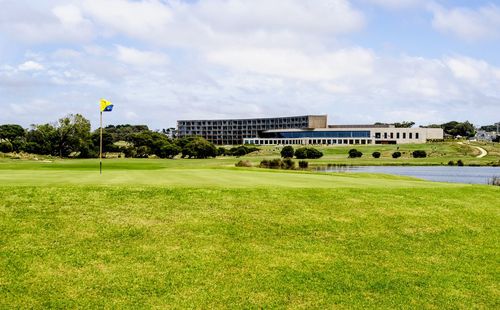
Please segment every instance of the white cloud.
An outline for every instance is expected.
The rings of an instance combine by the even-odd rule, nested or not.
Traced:
[[[462,7],[447,9],[435,4],[429,7],[434,15],[432,25],[438,30],[444,33],[448,33],[465,40],[472,41],[487,39],[498,39],[500,36],[500,7],[493,5],[484,6],[477,9],[473,9]]]
[[[53,1],[35,1],[20,0],[18,1],[6,1],[2,3],[2,10],[0,10],[0,32],[7,34],[14,40],[32,44],[36,44],[52,42],[85,42],[91,40],[94,34],[91,22],[83,17],[81,10],[75,5],[59,5]]]
[[[136,1],[118,0],[109,0],[105,1],[99,0],[87,0],[83,2],[83,8],[87,14],[99,24],[108,28],[112,31],[126,34],[134,37],[161,40],[172,19],[172,12],[168,6],[157,0]]]
[[[119,45],[117,45],[117,58],[121,61],[127,64],[138,66],[162,66],[168,64],[169,60],[168,56],[162,53],[156,52],[147,51],[143,51]]]
[[[428,0],[365,0],[363,1],[368,2],[390,9],[396,9],[411,8],[424,5],[427,1]]]
[[[337,0],[251,0],[205,0],[201,1],[151,0],[134,1],[130,0],[62,0],[34,1],[4,1],[0,14],[0,35],[10,34],[4,43],[12,43],[17,50],[9,51],[2,47],[2,57],[5,52],[19,58],[0,64],[0,89],[2,93],[0,121],[23,121],[27,123],[52,120],[67,113],[80,112],[95,118],[95,104],[100,97],[111,98],[117,109],[106,119],[112,124],[126,121],[149,124],[154,128],[173,126],[176,119],[206,117],[243,117],[314,113],[328,113],[333,123],[415,120],[419,122],[435,122],[460,119],[472,109],[476,120],[489,119],[500,112],[500,68],[491,64],[492,59],[483,60],[462,56],[460,50],[448,56],[437,55],[431,58],[405,56],[391,57],[351,41],[348,35],[362,29],[366,21],[360,7],[351,3],[371,2],[391,9],[413,8],[427,1],[361,0],[357,1]],[[449,24],[456,11],[471,19],[465,12],[481,14],[472,18],[472,24],[481,22],[491,26],[497,9],[494,5],[475,10],[433,7]],[[22,102],[36,102],[35,98],[51,102],[68,102],[65,106],[48,106],[31,119],[12,108]],[[485,34],[472,37],[494,37],[498,27]],[[29,52],[25,52],[20,40],[29,43]],[[456,33],[453,27],[442,26],[445,32]]]
[[[372,73],[372,65],[374,57],[370,51],[359,48],[344,49],[329,53],[315,54],[307,54],[299,50],[283,49],[238,49],[215,51],[208,54],[208,60],[214,63],[226,66],[233,69],[262,74],[276,75],[280,77],[297,79],[302,80],[327,80],[350,77],[365,76]]]
[[[315,42],[327,35],[331,36],[360,30],[364,25],[364,17],[361,12],[352,8],[347,0],[317,0],[313,2],[298,0],[277,0],[273,1],[261,0],[246,1],[242,0],[208,0],[192,2],[171,1],[166,4],[157,0],[134,2],[123,0],[111,0],[107,1],[87,0],[82,7],[90,19],[94,20],[105,35],[111,32],[120,33],[161,46],[176,46],[203,49],[243,46],[264,47],[289,45],[300,46],[304,40]]]
[[[37,62],[33,61],[27,61],[18,66],[19,70],[24,71],[39,71],[44,69],[44,66],[41,64]]]

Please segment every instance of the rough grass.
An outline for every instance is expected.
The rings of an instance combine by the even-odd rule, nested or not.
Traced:
[[[435,183],[406,178],[370,174],[350,175],[324,174],[227,167],[235,164],[234,158],[208,161],[177,160],[106,160],[103,177],[98,175],[96,161],[75,160],[49,163],[31,162],[0,162],[0,308],[332,308],[498,308],[499,222],[500,187]]]

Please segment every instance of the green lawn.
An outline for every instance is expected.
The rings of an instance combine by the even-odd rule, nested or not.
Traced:
[[[234,168],[235,157],[206,160],[104,160],[104,174],[99,176],[97,160],[20,161],[0,159],[0,308],[333,308],[499,308],[499,235],[500,188],[491,186],[436,183],[404,177],[369,174],[322,174],[310,172],[267,170],[255,168]],[[250,156],[255,162],[273,154]],[[336,149],[325,156],[334,159]]]

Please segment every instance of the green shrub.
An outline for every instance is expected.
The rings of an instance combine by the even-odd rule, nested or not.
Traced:
[[[358,158],[362,157],[363,153],[355,149],[351,149],[350,151],[349,149],[348,155],[349,153],[349,158]]]
[[[415,158],[426,158],[427,156],[427,154],[425,150],[415,150],[414,152],[413,150],[412,156]]]
[[[234,165],[237,167],[252,167],[252,163],[250,161],[246,160],[240,160],[239,162]]]
[[[291,146],[285,146],[281,151],[281,157],[284,158],[293,158],[294,154],[294,148]]]
[[[227,151],[226,148],[222,147],[218,147],[220,148],[217,148],[217,156],[225,156]]]
[[[372,155],[373,158],[380,158],[381,157],[381,153],[377,151],[375,152],[373,152]]]
[[[321,158],[323,155],[324,154],[320,151],[314,148],[313,148],[301,147],[303,148],[298,148],[295,152],[295,157],[298,159],[314,159]]]
[[[303,161],[299,161],[299,168],[303,169],[307,169],[308,167],[308,162],[306,161],[301,160]]]
[[[283,160],[283,165],[281,166],[285,169],[289,169],[290,170],[295,169],[295,163],[291,158],[287,158]]]
[[[464,164],[462,160],[458,160],[457,162],[457,166],[464,166]]]
[[[282,160],[278,158],[271,160],[270,163],[269,167],[272,169],[280,169],[284,167],[284,164]]]
[[[452,160],[451,159],[448,163],[448,166],[454,166],[455,164],[456,163]]]
[[[252,146],[240,145],[242,146],[233,147],[230,149],[225,151],[225,153],[226,155],[235,156],[237,157],[244,156],[250,153],[257,151],[259,151],[259,148]]]
[[[174,144],[167,143],[162,146],[161,147],[157,153],[157,155],[161,158],[173,158],[180,153],[181,153],[182,149],[178,146]]]
[[[4,142],[0,142],[0,152],[7,153],[12,152],[13,150],[13,146],[11,142],[9,141],[2,141]]]
[[[397,151],[393,153],[392,152],[392,156],[394,159],[402,157],[401,156],[401,152]]]
[[[275,158],[277,159],[267,160],[262,160],[260,164],[259,165],[260,168],[283,169],[295,169],[295,163],[292,159],[288,158],[283,160],[279,158]]]
[[[260,168],[269,168],[270,166],[270,161],[268,160],[262,160],[259,165]]]

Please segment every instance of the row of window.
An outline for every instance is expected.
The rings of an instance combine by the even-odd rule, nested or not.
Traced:
[[[194,125],[228,125],[251,124],[266,124],[287,123],[291,123],[308,124],[308,120],[306,116],[302,118],[290,118],[268,119],[262,119],[240,120],[218,120],[196,121],[179,121],[178,124],[179,126]]]
[[[245,144],[266,145],[299,145],[303,144],[318,145],[338,145],[336,144],[343,145],[341,144],[352,145],[359,144],[363,145],[372,143],[371,139],[245,139]]]
[[[389,133],[385,132],[383,134],[383,138],[386,139],[393,139],[395,138],[400,140],[402,135],[402,139],[407,139],[407,133],[405,132],[402,133],[398,132],[395,134],[392,132]],[[413,133],[411,132],[409,133],[408,134],[408,139],[415,139],[419,139],[419,134],[417,131],[413,136]],[[382,133],[378,132],[375,133],[375,138],[377,139],[381,139],[382,137]]]
[[[283,138],[287,139],[292,138],[370,138],[370,131],[302,131],[298,132],[275,132],[263,133],[261,137],[268,138]]]

